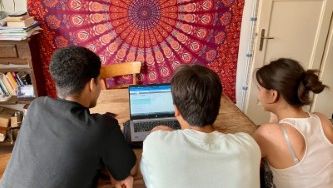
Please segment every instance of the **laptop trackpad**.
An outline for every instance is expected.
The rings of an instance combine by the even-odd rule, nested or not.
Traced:
[[[134,142],[143,141],[153,128],[159,125],[165,125],[170,127],[174,129],[180,129],[180,126],[178,122],[175,118],[164,118],[162,119],[158,118],[160,119],[138,120],[134,120],[130,122],[131,136],[131,141]]]

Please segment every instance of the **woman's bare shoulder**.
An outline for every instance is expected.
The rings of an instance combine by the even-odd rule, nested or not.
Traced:
[[[256,135],[265,136],[263,137],[270,136],[273,134],[274,134],[278,131],[280,131],[279,125],[276,123],[267,123],[259,125],[254,134]]]
[[[269,152],[269,148],[275,147],[273,146],[276,142],[276,139],[279,139],[277,135],[281,134],[280,131],[279,125],[275,123],[266,123],[258,126],[258,127],[254,133],[253,136],[256,141],[260,147],[261,148],[262,156],[263,157],[265,157]]]
[[[324,133],[327,139],[333,144],[333,125],[331,121],[323,114],[318,112],[313,113],[316,114],[319,118],[321,122]]]

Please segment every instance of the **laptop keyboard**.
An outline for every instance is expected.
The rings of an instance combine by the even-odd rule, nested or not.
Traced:
[[[143,132],[150,131],[156,126],[161,125],[165,125],[173,129],[180,129],[180,126],[177,120],[169,120],[165,121],[166,120],[162,121],[144,122],[138,122],[134,123],[134,132]]]

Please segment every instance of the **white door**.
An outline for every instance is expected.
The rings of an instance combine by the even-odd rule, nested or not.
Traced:
[[[291,58],[300,61],[305,69],[320,69],[322,62],[327,39],[329,31],[333,8],[333,0],[261,0],[258,9],[258,21],[256,29],[256,36],[253,62],[250,71],[249,92],[247,96],[247,100],[244,111],[256,124],[267,122],[269,117],[268,113],[264,112],[262,108],[258,105],[257,96],[257,90],[254,72],[258,68],[268,63],[272,60],[282,57]]]
[[[330,31],[329,37],[328,38],[325,52],[322,63],[321,70],[320,78],[324,83],[330,87],[326,89],[326,90],[319,95],[316,95],[311,110],[324,113],[326,116],[333,119],[333,20],[331,20]]]

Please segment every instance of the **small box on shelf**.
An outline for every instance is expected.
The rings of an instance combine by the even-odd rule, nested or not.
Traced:
[[[10,126],[11,128],[15,128],[20,127],[23,119],[23,112],[19,111],[17,111],[13,114],[15,115],[11,117],[10,120]]]
[[[22,122],[23,116],[23,112],[3,107],[0,107],[0,142],[9,141],[7,142],[13,143],[15,140]]]
[[[17,98],[20,99],[31,99],[35,98],[34,90],[32,85],[21,85],[23,86],[18,86],[17,93]]]
[[[0,142],[4,142],[6,137],[7,129],[7,128],[0,127]]]
[[[16,110],[8,109],[10,108],[0,107],[0,127],[6,128],[10,126],[10,118],[14,115],[15,111]]]

